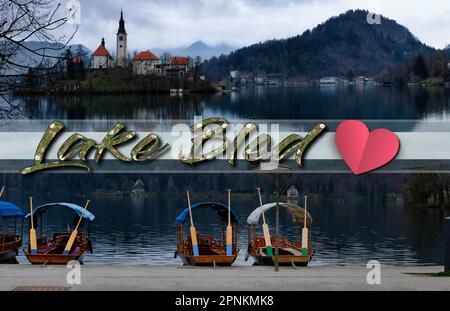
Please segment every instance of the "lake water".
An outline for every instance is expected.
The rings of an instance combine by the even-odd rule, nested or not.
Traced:
[[[343,87],[328,86],[324,87],[268,88],[264,87],[242,89],[241,92],[209,95],[157,96],[128,95],[124,96],[87,96],[83,97],[61,96],[52,98],[34,97],[16,101],[23,113],[22,117],[29,117],[33,119],[56,119],[103,120],[107,119],[120,120],[126,119],[145,120],[192,120],[195,114],[205,117],[221,117],[231,120],[257,119],[304,120],[369,119],[398,119],[419,120],[428,119],[447,120],[450,109],[450,90],[442,88],[405,88],[359,87],[355,86]]]
[[[48,120],[88,120],[94,122],[105,120],[145,120],[154,121],[177,120],[192,120],[195,114],[205,117],[221,117],[231,120],[263,119],[282,120],[330,120],[351,119],[392,120],[395,127],[398,119],[407,120],[407,131],[414,131],[415,126],[424,122],[433,130],[436,120],[445,126],[450,116],[450,93],[448,89],[438,88],[406,88],[402,89],[375,87],[362,88],[354,87],[300,87],[296,88],[247,88],[238,93],[218,95],[148,96],[104,96],[13,99],[21,111],[14,116],[19,119]],[[400,198],[369,203],[369,193],[365,193],[357,200],[344,199],[337,194],[326,195],[313,193],[310,208],[314,221],[312,240],[317,253],[312,264],[365,265],[367,261],[375,259],[387,265],[442,264],[442,220],[445,215],[441,210],[408,207]],[[135,198],[129,197],[96,199],[91,210],[98,216],[91,228],[95,254],[87,256],[86,263],[171,264],[181,264],[180,260],[173,257],[176,246],[175,217],[185,206],[184,195],[162,196],[151,198]],[[237,265],[251,265],[253,260],[244,261],[247,242],[246,216],[256,207],[254,199],[241,199],[232,203],[240,218],[239,241],[240,254]],[[14,199],[26,208],[26,199],[22,195],[33,188],[42,188],[34,178],[2,175],[6,179],[20,181]],[[221,226],[216,220],[214,225],[209,224],[215,215],[199,215],[197,219],[199,231],[219,230]],[[40,194],[40,201],[62,200],[80,202],[69,191],[63,196],[55,195],[50,188]],[[67,216],[56,212],[46,221],[48,229],[56,229],[50,224],[58,224],[59,231],[67,226]],[[287,236],[292,235],[292,227],[281,228]],[[27,259],[21,254],[18,261],[25,263]],[[108,190],[117,190],[122,185],[114,185]],[[289,224],[287,216],[282,216],[282,222]],[[388,177],[395,182],[397,175],[393,174]],[[236,175],[237,180],[244,179],[245,175]],[[274,224],[273,215],[269,219],[269,223]],[[307,176],[303,183],[308,184]]]
[[[441,264],[442,237],[441,233],[443,213],[438,210],[407,208],[400,202],[391,202],[385,206],[378,204],[371,205],[364,201],[357,202],[341,201],[336,198],[330,199],[318,199],[314,196],[310,201],[309,210],[314,220],[312,231],[312,242],[316,252],[312,265],[344,265],[363,266],[370,260],[379,260],[382,264],[399,265],[412,265]],[[96,216],[96,220],[91,225],[94,253],[87,256],[85,262],[91,264],[107,263],[112,264],[122,263],[129,264],[181,264],[180,259],[174,259],[174,252],[176,248],[175,218],[186,204],[183,196],[171,198],[148,199],[140,198],[130,198],[94,200],[91,210]],[[247,243],[247,233],[246,218],[256,206],[256,200],[235,200],[233,204],[234,210],[238,215],[240,220],[239,237],[240,252],[236,265],[251,265],[253,260],[244,261]],[[64,231],[68,224],[72,225],[73,213],[53,210],[43,219],[46,232]],[[196,229],[200,232],[216,233],[219,237],[222,225],[213,211],[200,211],[195,214]],[[282,234],[294,240],[295,232],[289,217],[283,211],[280,218]],[[267,220],[274,235],[274,210],[267,214]],[[22,253],[19,257],[19,263],[28,263]]]

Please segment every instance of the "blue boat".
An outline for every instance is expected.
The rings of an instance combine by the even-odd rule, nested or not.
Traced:
[[[23,221],[25,214],[19,207],[12,203],[4,201],[0,201],[0,217],[2,234],[0,238],[0,263],[16,263],[16,256],[18,255],[18,251],[22,245],[22,241]],[[7,226],[9,222],[14,222],[13,230]],[[20,227],[21,225],[20,234],[18,231],[18,223],[20,220]]]
[[[192,233],[189,233],[189,222],[190,214],[189,207],[183,210],[176,219],[177,231],[177,250],[176,255],[180,256],[184,265],[203,266],[229,266],[233,264],[237,257],[239,250],[237,247],[238,216],[224,204],[215,202],[203,202],[192,205],[192,213],[201,209],[213,209],[217,214],[223,225],[223,233],[221,238],[214,237],[212,234],[196,234],[196,238],[198,247],[195,251],[199,253],[194,255],[194,249],[192,241]],[[228,222],[232,228],[232,238],[231,252],[227,253],[226,236],[227,234],[226,229]]]
[[[72,203],[49,203],[36,207],[33,211],[34,223],[40,223],[41,229],[41,236],[37,238],[37,253],[31,253],[31,247],[29,244],[25,254],[28,260],[33,264],[67,264],[69,261],[74,260],[81,262],[88,251],[91,253],[93,252],[92,243],[89,236],[90,230],[90,222],[94,220],[95,216],[91,212],[87,211],[82,207]],[[72,210],[75,214],[76,220],[82,217],[83,223],[87,221],[87,225],[82,230],[78,230],[75,240],[68,254],[64,254],[64,250],[71,235],[71,231],[65,232],[57,232],[48,238],[43,233],[42,223],[42,218],[46,211],[53,208],[63,208]],[[31,218],[30,213],[25,218]]]

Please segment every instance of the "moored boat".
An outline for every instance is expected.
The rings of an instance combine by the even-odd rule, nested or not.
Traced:
[[[215,202],[208,202],[198,203],[191,206],[189,201],[189,207],[183,210],[176,219],[177,229],[177,250],[176,254],[182,259],[184,265],[205,266],[211,266],[215,265],[222,266],[229,266],[233,264],[239,252],[237,245],[238,217],[227,205]],[[211,209],[215,210],[220,219],[224,224],[228,223],[227,227],[223,226],[223,230],[222,239],[214,237],[212,234],[197,234],[193,222],[192,213],[202,209]],[[185,223],[187,222],[190,217],[191,224],[190,233],[185,233]]]
[[[81,262],[87,252],[93,253],[92,244],[89,236],[90,230],[90,222],[94,220],[95,216],[85,208],[71,203],[49,203],[37,207],[32,212],[34,221],[30,221],[32,229],[34,224],[40,224],[40,236],[36,238],[36,246],[32,246],[31,239],[27,250],[24,250],[27,259],[33,264],[67,264],[69,261],[74,260]],[[44,236],[43,223],[42,219],[45,212],[51,208],[66,208],[75,212],[77,225],[72,232],[56,232],[50,237]],[[79,226],[87,222],[87,226],[83,226],[82,230],[78,231]],[[25,217],[32,219],[30,213]]]
[[[262,235],[258,233],[258,228],[261,227],[261,218],[264,218],[265,213],[276,207],[277,203],[269,203],[256,208],[250,215],[247,220],[248,226],[248,247],[246,259],[249,255],[253,257],[256,265],[266,265],[273,266],[276,260],[280,266],[307,266],[313,257],[314,253],[311,242],[311,231],[312,217],[306,210],[296,205],[288,203],[279,203],[279,207],[286,209],[291,216],[296,228],[296,234],[295,241],[290,241],[285,237],[280,234],[279,239],[278,257],[274,250],[273,254],[267,245],[273,245],[275,251],[277,237],[275,236],[270,236],[268,230]],[[303,225],[303,230],[301,240],[300,237],[300,226]]]
[[[15,205],[9,202],[4,201],[0,201],[0,217],[1,227],[2,233],[0,237],[0,263],[16,263],[16,256],[18,255],[18,251],[22,245],[22,239],[23,219],[25,215],[21,209]],[[7,227],[7,223],[13,220],[14,222],[13,228]],[[18,221],[20,221],[21,228],[20,233],[18,231]]]

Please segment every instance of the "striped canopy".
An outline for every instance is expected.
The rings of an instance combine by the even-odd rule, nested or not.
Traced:
[[[287,209],[289,213],[293,216],[295,223],[303,223],[305,215],[305,210],[302,208],[293,204],[287,203],[279,203],[280,207]],[[250,215],[247,220],[247,224],[254,225],[259,223],[262,214],[262,210],[265,213],[275,207],[276,207],[276,203],[269,203],[255,209]],[[307,211],[307,224],[310,225],[313,221],[311,215]]]

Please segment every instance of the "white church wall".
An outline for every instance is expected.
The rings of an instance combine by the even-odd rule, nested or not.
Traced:
[[[103,68],[103,69],[107,68],[111,68],[113,64],[112,63],[112,62],[108,57],[104,56],[94,56],[93,59],[93,67],[94,69],[98,69]]]

